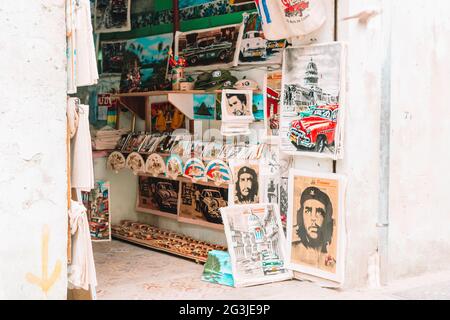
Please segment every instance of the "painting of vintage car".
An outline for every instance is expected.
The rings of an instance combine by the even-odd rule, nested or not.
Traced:
[[[246,61],[244,60],[251,58],[258,58],[265,59],[267,56],[267,41],[264,37],[263,32],[253,31],[249,31],[244,34],[243,39],[241,43],[240,56],[240,60]]]
[[[159,182],[156,186],[156,191],[155,198],[156,202],[160,208],[165,208],[163,209],[171,210],[175,208],[175,212],[178,201],[178,197],[177,193],[171,183],[167,182]]]
[[[298,150],[304,149],[312,149],[316,152],[320,153],[324,152],[325,148],[334,146],[335,142],[335,137],[339,107],[338,105],[327,105],[325,106],[321,106],[310,108],[307,112],[303,113],[303,117],[299,120],[295,120],[291,124],[289,132],[290,136],[290,140]]]
[[[139,178],[139,191],[138,202],[136,210],[139,212],[143,212],[171,218],[176,218],[178,211],[178,197],[180,185],[178,181],[160,178],[141,176]]]
[[[206,189],[202,191],[201,196],[202,200],[201,201],[201,211],[207,221],[215,223],[222,223],[221,215],[219,209],[227,206],[227,201],[223,199],[222,195],[219,191],[210,189]]]

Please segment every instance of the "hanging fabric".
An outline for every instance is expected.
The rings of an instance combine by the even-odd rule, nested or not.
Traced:
[[[78,289],[89,290],[89,288],[94,289],[97,285],[97,280],[89,225],[86,208],[80,203],[72,200],[71,206],[71,210],[69,211],[70,227],[72,238],[72,264],[68,266],[68,289]]]
[[[275,40],[296,37],[303,37],[319,29],[326,22],[326,14],[323,0],[255,0],[259,13],[262,18],[262,24],[265,37],[269,40]]]
[[[78,104],[79,99],[77,98],[68,98],[67,112],[68,124],[68,129],[71,140],[75,135],[77,131],[79,123],[79,119],[78,110],[79,102]]]
[[[90,192],[95,187],[93,164],[92,146],[91,139],[88,116],[89,116],[89,105],[79,105],[79,122],[78,129],[72,141],[72,148],[71,152],[72,158],[72,174],[71,178],[72,182],[72,188],[77,189],[80,191]]]
[[[66,28],[67,46],[66,50],[67,60],[67,91],[69,94],[73,94],[77,92],[76,83],[76,53],[75,32],[76,0],[66,0]]]

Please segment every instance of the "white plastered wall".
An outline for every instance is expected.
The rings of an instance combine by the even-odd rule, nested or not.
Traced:
[[[64,0],[18,0],[0,2],[0,95],[2,99],[0,106],[0,143],[2,151],[0,158],[0,250],[0,299],[66,299],[67,223],[66,126],[65,18]],[[37,285],[31,281],[33,275],[42,280],[42,285]],[[48,246],[45,246],[46,234],[48,234]],[[55,270],[55,278],[50,279]]]

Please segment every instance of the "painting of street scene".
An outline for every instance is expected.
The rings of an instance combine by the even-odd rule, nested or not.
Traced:
[[[179,217],[180,221],[218,229],[223,229],[223,223],[219,209],[228,205],[228,189],[226,188],[215,187],[194,183],[186,182],[182,183],[181,192],[181,200]]]
[[[235,286],[248,286],[292,279],[292,273],[286,268],[285,253],[285,246],[286,240],[282,227],[277,204],[258,204],[256,205],[245,205],[223,208],[221,210],[222,216],[224,223],[229,252],[231,257]]]
[[[173,38],[172,34],[159,35],[134,39],[127,41],[125,48],[121,82],[121,91],[126,93],[133,92],[149,91],[161,89],[161,86],[166,82],[166,78],[168,66],[168,53],[172,45]]]
[[[96,33],[105,33],[131,31],[130,12],[130,8],[131,0],[95,0],[94,24]]]
[[[341,121],[343,108],[341,104],[342,96],[342,71],[344,47],[342,43],[335,43],[305,47],[286,48],[283,78],[283,83],[281,127],[281,150],[287,153],[306,152],[312,155],[320,155],[337,159],[341,152],[342,146]]]
[[[283,39],[275,41],[270,41],[265,38],[262,26],[261,18],[258,13],[253,13],[249,14],[245,14],[243,18],[244,28],[240,47],[239,58],[239,64],[281,64],[283,51],[287,44],[287,40]]]
[[[188,64],[187,70],[191,70],[199,67],[203,70],[207,67],[215,68],[219,66],[232,66],[236,64],[237,60],[237,50],[239,39],[240,29],[240,25],[231,25],[226,27],[215,28],[192,32],[182,33],[178,32],[176,36],[176,54],[185,58]]]

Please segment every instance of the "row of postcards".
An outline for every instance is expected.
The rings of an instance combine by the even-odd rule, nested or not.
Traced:
[[[131,133],[122,137],[118,143],[116,150],[127,155],[134,152],[145,155],[150,155],[156,153],[164,155],[177,155],[183,159],[192,158],[198,158],[207,161],[214,159],[220,159],[227,162],[229,159],[248,160],[256,160],[260,159],[266,147],[266,144],[250,145],[245,143],[231,144],[224,144],[216,141],[212,142],[206,142],[197,140],[191,135],[181,134],[183,135],[170,135],[150,134],[143,132],[138,133]]]

